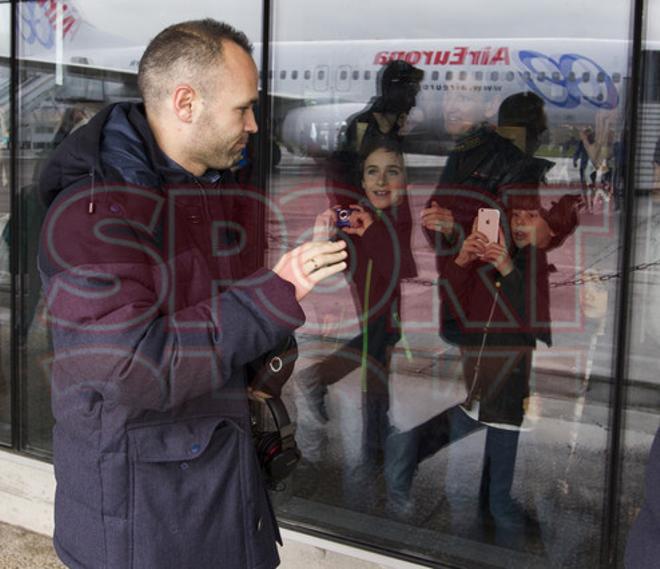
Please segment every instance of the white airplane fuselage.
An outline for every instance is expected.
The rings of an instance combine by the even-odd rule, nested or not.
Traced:
[[[501,100],[514,93],[528,91],[535,93],[543,100],[550,130],[594,124],[596,112],[619,112],[624,106],[625,87],[628,77],[630,41],[581,38],[458,38],[454,39],[412,39],[272,42],[269,91],[273,99],[274,134],[277,141],[293,152],[314,156],[323,155],[335,149],[341,130],[352,115],[363,109],[378,92],[377,79],[379,70],[391,60],[402,59],[424,71],[424,78],[407,126],[419,152],[436,153],[443,151],[441,141],[446,138],[443,120],[443,100],[449,93],[464,92],[478,94],[484,100]],[[41,1],[21,4],[21,36],[19,40],[19,58],[53,64],[58,78],[67,65],[135,75],[144,46],[131,44],[115,34],[97,30],[83,19],[73,4],[64,4],[64,11],[58,15],[55,3]],[[254,53],[259,66],[262,47],[256,43]]]

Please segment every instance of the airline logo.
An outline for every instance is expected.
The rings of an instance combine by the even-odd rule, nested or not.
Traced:
[[[528,72],[521,74],[528,87],[551,104],[568,109],[578,107],[582,102],[602,109],[613,109],[618,105],[619,95],[612,78],[600,65],[588,57],[577,54],[565,54],[556,59],[537,51],[523,50],[518,53],[521,63]],[[581,78],[586,73],[599,87],[596,94]],[[543,81],[539,80],[540,73],[544,73]]]
[[[377,53],[374,59],[374,64],[382,65],[394,60],[403,60],[412,65],[422,64],[427,65],[495,65],[499,64],[510,65],[509,47],[501,47],[494,49],[487,47],[477,50],[466,47],[456,47],[450,50],[424,51],[382,51]]]
[[[62,36],[71,39],[80,24],[81,18],[76,9],[70,4],[49,0],[37,0],[20,3],[20,29],[23,42],[28,45],[39,45],[46,49],[54,48],[56,35],[59,3],[62,16]]]
[[[612,78],[597,62],[583,55],[570,53],[554,58],[538,51],[522,50],[517,53],[519,64],[518,76],[528,88],[552,105],[568,109],[584,104],[603,109],[613,109],[619,104],[619,94]],[[413,65],[440,66],[491,66],[495,69],[499,66],[511,66],[512,56],[508,47],[485,48],[475,49],[465,46],[457,46],[451,49],[443,50],[380,51],[375,54],[373,61],[375,65],[384,65],[393,60],[403,60]]]

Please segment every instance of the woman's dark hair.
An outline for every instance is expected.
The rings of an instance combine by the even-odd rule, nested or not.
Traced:
[[[549,210],[541,210],[541,214],[548,224],[554,234],[546,250],[551,250],[561,246],[564,242],[575,230],[579,223],[577,210],[581,201],[581,196],[566,194],[560,198],[558,202],[554,202]]]
[[[552,203],[550,209],[544,209],[537,188],[533,191],[513,193],[509,195],[506,201],[507,215],[510,220],[513,210],[538,210],[541,216],[546,222],[554,234],[545,250],[549,251],[562,245],[567,238],[575,231],[579,222],[577,210],[581,200],[580,196],[568,194],[564,195],[557,201]]]
[[[365,144],[361,150],[359,158],[359,172],[362,173],[365,162],[370,155],[377,150],[382,150],[396,154],[403,157],[403,151],[401,143],[391,136],[383,136],[379,137],[375,137]]]

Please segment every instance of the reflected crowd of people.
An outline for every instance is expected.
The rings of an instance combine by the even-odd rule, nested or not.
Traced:
[[[396,520],[413,520],[415,513],[414,484],[421,463],[434,456],[444,456],[444,478],[437,481],[438,493],[445,493],[446,518],[458,527],[466,512],[462,492],[466,485],[475,487],[484,541],[510,548],[522,548],[530,535],[540,536],[540,522],[512,494],[520,431],[534,395],[531,383],[533,355],[538,343],[552,347],[550,275],[555,269],[547,254],[562,247],[578,226],[578,211],[586,203],[580,189],[560,195],[544,191],[554,162],[536,155],[548,134],[543,100],[532,92],[520,92],[504,99],[466,83],[466,89],[443,95],[442,120],[452,145],[435,189],[416,213],[409,200],[404,152],[407,132],[405,126],[419,90],[423,72],[404,61],[393,61],[380,71],[378,96],[359,114],[349,119],[326,169],[327,209],[316,215],[314,234],[319,238],[346,239],[351,259],[347,276],[360,333],[295,373],[306,415],[315,423],[300,425],[302,439],[318,436],[336,420],[326,403],[334,385],[355,371],[359,372],[362,416],[359,457],[353,467],[344,469],[345,487],[359,488],[362,495],[375,492],[376,480],[382,480],[385,511]],[[412,428],[401,428],[391,420],[391,369],[394,349],[401,343],[408,322],[401,298],[401,283],[418,275],[418,250],[412,247],[411,235],[418,229],[426,236],[426,251],[434,258],[440,309],[438,334],[460,359],[455,380],[461,383],[458,397]],[[471,481],[460,478],[461,441],[478,430],[485,433],[480,480]]]
[[[538,348],[550,353],[557,340],[553,337],[551,277],[556,268],[551,260],[575,231],[582,217],[623,207],[624,152],[620,113],[598,112],[593,125],[578,128],[569,158],[579,173],[579,185],[560,194],[547,183],[556,165],[546,152],[542,158],[538,151],[548,140],[548,123],[542,98],[528,90],[504,98],[467,79],[460,89],[443,93],[440,115],[449,144],[438,180],[420,205],[412,200],[406,163],[411,121],[424,75],[422,70],[400,59],[383,66],[377,77],[377,96],[360,112],[348,119],[324,168],[326,206],[314,212],[314,237],[346,240],[349,252],[349,269],[344,277],[353,295],[332,308],[338,313],[355,313],[358,332],[335,344],[307,365],[298,365],[293,383],[302,396],[297,437],[303,450],[328,443],[323,433],[344,419],[327,405],[332,393],[357,372],[359,379],[359,421],[351,422],[349,437],[359,441],[357,458],[342,469],[345,502],[352,507],[368,494],[392,520],[413,521],[420,505],[414,489],[423,463],[433,458],[444,465],[434,484],[449,528],[459,528],[473,497],[482,533],[470,537],[504,547],[522,550],[530,539],[542,539],[542,519],[514,495],[520,440],[527,419],[535,413],[534,359]],[[419,276],[430,257],[439,300],[423,316],[440,324],[435,330],[446,349],[433,357],[456,361],[458,365],[436,366],[457,385],[452,398],[439,405],[430,418],[420,413],[416,424],[399,425],[392,418],[393,359],[410,357],[405,332],[419,317],[406,312],[402,285]],[[603,278],[606,267],[584,271],[576,302],[580,322],[589,338],[582,377],[571,412],[575,424],[582,420],[596,352],[607,333],[606,322],[614,296]],[[76,104],[65,111],[52,143],[54,147],[88,120],[92,113]],[[478,480],[463,477],[466,439],[478,432],[483,436]],[[578,445],[577,430],[565,441],[570,450],[560,483],[566,492]],[[27,323],[36,315],[40,290],[31,288],[26,305]],[[660,138],[654,156],[654,193],[660,188]],[[487,235],[481,221],[496,224],[495,238]],[[321,460],[319,453],[305,452],[307,462]],[[416,232],[424,235],[424,243],[413,243]],[[32,221],[39,219],[43,212],[30,212]]]

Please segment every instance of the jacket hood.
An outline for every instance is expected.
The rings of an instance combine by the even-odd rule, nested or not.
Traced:
[[[49,206],[57,195],[66,188],[81,184],[93,185],[94,180],[101,180],[105,183],[125,183],[149,187],[157,187],[163,183],[191,183],[196,178],[167,157],[159,148],[149,127],[143,104],[124,102],[108,106],[93,117],[87,124],[64,139],[51,156],[42,171],[39,184],[39,193],[44,203]],[[218,173],[211,173],[211,177],[218,177]]]
[[[88,178],[96,171],[100,170],[99,157],[101,131],[111,111],[111,106],[99,112],[84,126],[80,128],[63,140],[61,144],[52,153],[41,172],[39,182],[39,194],[44,204],[48,207],[62,190],[70,185],[82,182]]]

